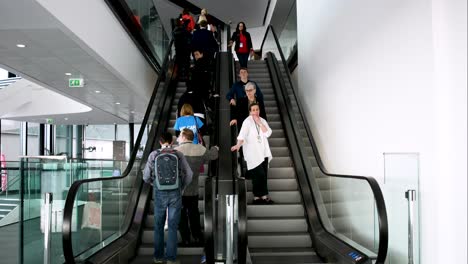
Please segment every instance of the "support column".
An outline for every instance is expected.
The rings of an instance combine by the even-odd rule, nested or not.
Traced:
[[[39,124],[39,128],[38,143],[38,147],[39,149],[38,154],[41,156],[45,155],[45,124]]]
[[[76,144],[76,158],[79,159],[83,159],[84,157],[83,152],[84,134],[84,125],[77,125],[76,140],[75,146]]]
[[[28,152],[27,150],[28,148],[28,129],[27,122],[21,122],[20,129],[20,149],[21,147],[20,154],[22,156],[26,156]]]
[[[134,140],[134,123],[129,123],[129,144],[130,156],[133,150],[135,145],[134,142],[135,138]]]

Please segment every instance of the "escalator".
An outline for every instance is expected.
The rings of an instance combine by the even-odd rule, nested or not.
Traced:
[[[152,263],[154,251],[154,205],[153,207],[154,201],[152,197],[148,208],[148,212],[145,216],[145,220],[143,228],[143,232],[141,238],[141,244],[138,249],[137,256],[129,262],[134,264],[147,263]],[[180,263],[198,263],[203,255],[203,248],[200,244],[195,246],[179,246],[177,252],[178,257],[177,258]],[[176,120],[177,104],[178,100],[187,88],[185,82],[178,82],[176,86],[176,92],[171,104],[170,119],[167,126],[169,131],[175,136],[175,132],[173,128]],[[208,165],[205,164],[204,172],[199,175],[199,196],[200,222],[203,231],[204,201],[204,184],[208,176]],[[206,141],[209,142],[209,137],[205,137]],[[178,241],[180,244],[181,240],[179,235]],[[165,238],[167,238],[167,230],[165,233]]]
[[[274,132],[269,141],[274,159],[270,165],[268,185],[271,197],[276,203],[272,205],[252,205],[251,181],[237,180],[237,184],[227,182],[239,196],[237,241],[223,241],[216,233],[222,229],[223,216],[213,212],[213,207],[219,208],[223,206],[218,194],[218,182],[204,176],[200,177],[199,207],[204,218],[205,242],[208,263],[213,263],[217,260],[230,261],[217,258],[220,242],[237,243],[237,255],[226,254],[234,258],[236,263],[383,263],[387,252],[388,236],[384,201],[375,179],[355,176],[330,175],[324,168],[291,83],[289,74],[282,63],[277,62],[275,55],[280,56],[280,62],[285,61],[273,29],[269,27],[266,36],[276,49],[268,53],[267,60],[249,63],[250,78],[258,83],[264,94],[268,121]],[[166,128],[173,126],[177,98],[185,89],[184,85],[173,81],[174,66],[171,41],[166,51],[160,74],[139,132],[127,169],[121,176],[104,179],[91,179],[75,182],[70,189],[65,206],[63,226],[63,246],[66,263],[128,263],[151,263],[153,250],[153,226],[151,188],[142,182],[142,171],[149,153],[157,147],[157,139]],[[87,205],[92,203],[100,204],[101,228],[97,231],[85,227],[80,220]],[[197,263],[204,251],[201,247],[179,248],[178,253],[181,263]],[[147,139],[141,159],[137,158],[138,148],[145,134]],[[222,108],[218,124],[226,124],[226,114]],[[217,169],[212,167],[208,170],[211,176],[219,176],[219,164]],[[347,222],[362,221],[364,225],[350,226]],[[219,138],[227,137],[227,129],[220,132]],[[234,166],[233,173],[238,170]]]
[[[173,66],[170,62],[170,48],[164,65],[171,66],[166,69],[167,75],[164,83],[159,83],[155,89],[155,99],[150,105],[146,113],[155,119],[151,122],[144,122],[141,129],[149,128],[148,139],[142,159],[135,163],[129,173],[124,172],[122,177],[116,177],[105,179],[95,179],[75,182],[69,192],[65,209],[63,240],[66,263],[84,262],[89,263],[110,263],[114,262],[151,263],[153,259],[154,247],[154,212],[151,187],[142,182],[142,174],[148,156],[151,151],[158,148],[158,138],[166,129],[174,134],[173,126],[175,122],[178,100],[186,89],[186,85],[173,79]],[[102,206],[102,230],[106,229],[105,235],[100,234],[100,238],[90,241],[82,238],[88,236],[88,230],[83,228],[73,231],[71,222],[76,220],[75,214],[81,216],[84,208],[78,204],[90,203],[87,193],[82,186],[87,186],[92,183],[106,186],[100,196]],[[210,199],[204,200],[204,186],[208,176],[212,177],[217,170],[212,166],[205,165],[205,172],[199,176],[199,205],[202,228],[209,230],[210,222],[205,215],[213,213],[204,211],[205,203],[210,203]],[[195,247],[178,247],[178,262],[183,263],[196,263],[200,261],[204,248],[199,245]],[[126,193],[112,190],[109,186],[118,186],[124,182],[130,182]],[[205,141],[215,144],[216,132],[213,136],[204,136]],[[128,199],[111,202],[113,198],[123,196],[128,197]],[[137,139],[137,146],[141,138],[141,130]],[[107,223],[112,223],[112,227],[107,227]],[[205,248],[206,252],[211,252],[209,248]],[[132,160],[136,153],[132,153]],[[213,197],[208,193],[207,197]],[[205,237],[210,237],[209,233]],[[112,221],[109,217],[113,217]]]
[[[269,125],[273,131],[269,141],[273,159],[270,163],[268,175],[268,188],[271,198],[275,203],[271,205],[252,205],[253,198],[251,181],[247,181],[247,215],[248,245],[252,263],[322,263],[312,248],[312,241],[308,231],[308,226],[295,173],[295,169],[291,155],[276,98],[266,61],[249,61],[249,79],[256,82],[264,95],[265,108]]]
[[[368,177],[345,175],[334,175],[327,172],[322,163],[307,122],[303,117],[302,108],[291,81],[279,43],[273,28],[269,26],[262,46],[266,60],[249,62],[249,79],[257,82],[264,95],[268,122],[273,131],[269,141],[273,157],[269,167],[268,182],[270,197],[276,202],[272,205],[252,205],[251,183],[247,181],[247,218],[248,256],[245,261],[241,258],[238,263],[384,263],[386,257],[388,244],[388,229],[386,211],[382,193],[375,179]]]

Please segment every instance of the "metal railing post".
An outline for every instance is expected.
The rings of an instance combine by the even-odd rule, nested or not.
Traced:
[[[408,190],[405,192],[405,196],[408,201],[408,264],[414,264],[414,254],[413,250],[414,234],[414,209],[416,197],[416,190]]]
[[[51,237],[52,215],[52,206],[53,194],[49,192],[44,194],[44,255],[43,264],[47,264],[51,263]]]

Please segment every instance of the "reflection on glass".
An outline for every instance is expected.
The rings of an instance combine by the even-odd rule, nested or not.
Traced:
[[[294,3],[290,10],[284,27],[281,31],[277,32],[278,34],[278,39],[280,43],[281,48],[284,54],[285,59],[289,62],[290,57],[295,49],[297,50],[297,20],[296,3]]]
[[[162,60],[168,47],[169,43],[169,38],[166,33],[163,27],[161,20],[152,0],[125,0],[130,9],[132,13],[134,22],[142,31],[144,36],[148,43],[150,48],[161,66]]]

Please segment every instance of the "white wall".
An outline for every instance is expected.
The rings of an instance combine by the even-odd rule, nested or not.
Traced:
[[[73,39],[76,39],[78,44],[85,50],[99,59],[108,70],[115,74],[130,88],[137,94],[143,97],[150,96],[158,75],[149,64],[116,17],[104,1],[86,0],[85,1],[35,0],[40,4],[65,26],[61,29]],[[145,86],[145,90],[141,89]]]
[[[467,97],[466,82],[466,1],[421,0],[409,1],[400,0],[386,1],[359,0],[353,1],[322,0],[309,1],[297,0],[298,24],[298,79],[300,94],[321,155],[326,167],[330,172],[342,174],[368,175],[377,178],[382,184],[384,175],[383,152],[420,152],[421,250],[421,263],[466,263],[467,234],[466,229],[467,199],[466,146],[467,124],[466,111]]]
[[[8,71],[1,69],[0,70],[0,80],[3,80],[8,78]]]

